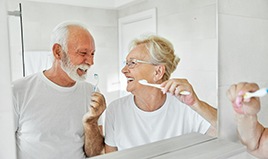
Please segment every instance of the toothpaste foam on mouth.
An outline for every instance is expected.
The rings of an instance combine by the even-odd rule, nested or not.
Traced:
[[[127,78],[127,81],[133,81],[135,79],[133,78]]]

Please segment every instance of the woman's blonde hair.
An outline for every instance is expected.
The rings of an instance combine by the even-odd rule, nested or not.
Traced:
[[[130,47],[131,49],[137,46],[137,45],[144,44],[150,56],[150,62],[156,65],[164,65],[166,70],[164,75],[162,79],[163,79],[163,81],[167,80],[170,78],[171,74],[176,68],[180,60],[180,58],[175,55],[173,46],[171,42],[164,38],[156,35],[148,35],[150,36],[143,37],[139,39],[135,39],[131,42]]]

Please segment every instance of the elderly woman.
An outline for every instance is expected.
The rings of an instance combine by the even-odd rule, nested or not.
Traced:
[[[167,39],[157,36],[152,35],[143,39],[133,41],[130,53],[126,56],[126,66],[121,70],[127,79],[127,91],[132,93],[130,95],[123,97],[112,102],[108,107],[106,111],[105,128],[105,149],[106,153],[125,149],[165,139],[193,132],[197,132],[210,135],[215,136],[216,132],[216,125],[217,111],[212,107],[198,98],[193,89],[186,79],[169,79],[172,72],[176,69],[179,59],[174,53],[173,45]],[[140,84],[139,80],[146,79],[150,83],[162,85],[163,89],[153,87]],[[191,94],[185,95],[179,94],[183,91],[187,91]]]

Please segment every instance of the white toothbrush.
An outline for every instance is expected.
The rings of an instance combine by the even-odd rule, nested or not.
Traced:
[[[97,87],[99,82],[99,78],[98,74],[94,74],[94,79],[96,80],[96,84],[94,86],[94,92],[98,91],[97,90]]]
[[[164,88],[159,85],[161,84],[152,84],[147,82],[147,80],[143,79],[144,80],[139,80],[139,82],[140,84],[154,87],[161,89],[162,89]],[[191,93],[187,91],[181,91],[180,94],[183,95],[188,95]]]
[[[252,92],[249,92],[245,93],[243,97],[246,99],[253,97],[262,97],[267,94],[268,94],[268,88],[264,88],[260,89],[257,91],[250,93]]]

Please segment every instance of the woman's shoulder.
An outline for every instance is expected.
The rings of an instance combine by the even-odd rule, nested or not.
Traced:
[[[125,107],[129,105],[130,105],[130,104],[133,99],[133,95],[131,94],[129,95],[127,95],[116,99],[111,102],[108,107],[109,109],[113,109],[117,108],[121,109],[118,107],[123,107],[123,106]]]

